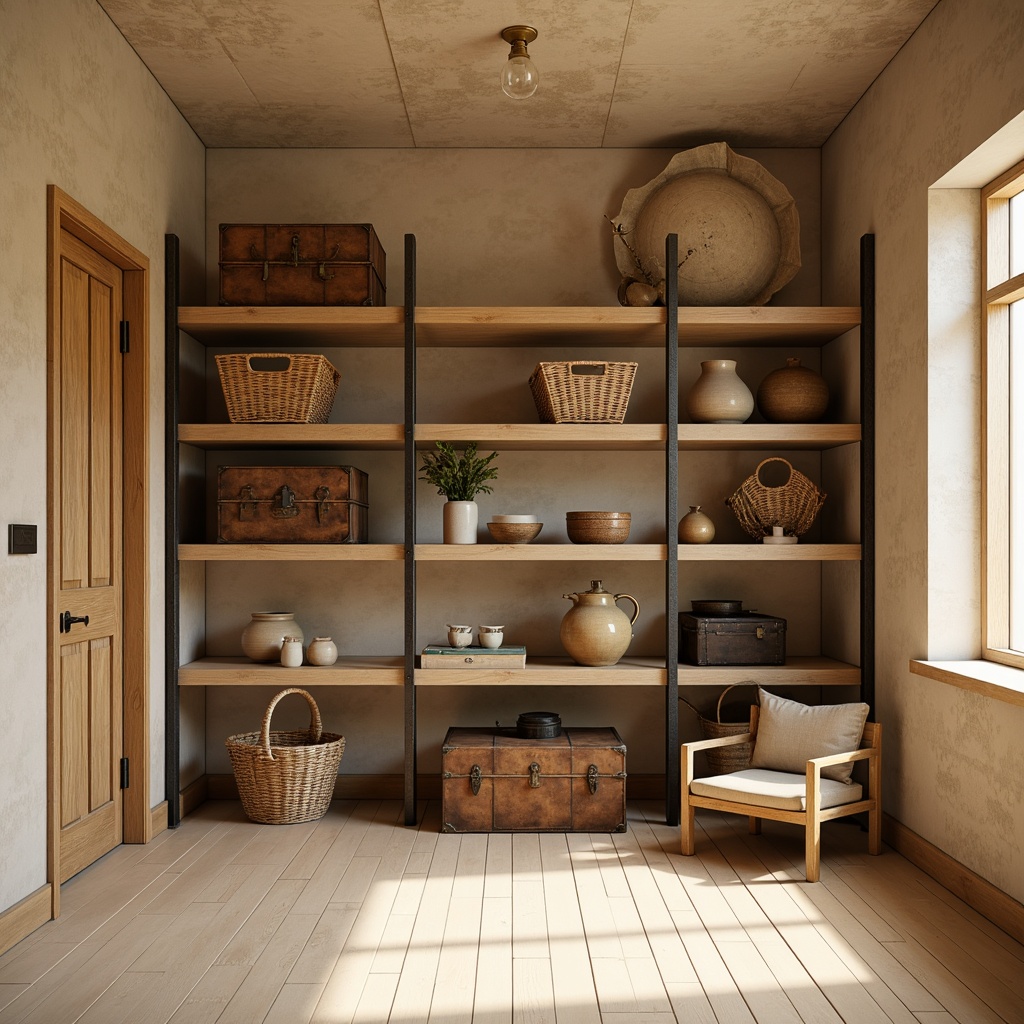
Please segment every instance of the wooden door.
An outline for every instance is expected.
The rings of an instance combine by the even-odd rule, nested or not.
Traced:
[[[122,271],[65,230],[60,231],[59,336],[54,452],[58,494],[54,496],[51,541],[56,547],[54,592],[58,639],[55,739],[59,744],[59,880],[63,882],[122,841],[120,763],[122,752],[122,398],[119,330],[122,317]]]

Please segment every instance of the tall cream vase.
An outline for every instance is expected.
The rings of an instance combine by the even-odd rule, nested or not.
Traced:
[[[447,501],[443,507],[443,542],[447,544],[477,544],[478,523],[479,515],[478,506],[475,501]]]

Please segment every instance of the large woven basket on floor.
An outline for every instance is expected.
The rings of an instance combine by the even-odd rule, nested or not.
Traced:
[[[241,353],[215,356],[229,418],[232,423],[264,422],[269,423],[327,423],[340,381],[340,372],[323,355],[287,353]]]
[[[810,528],[826,497],[806,476],[797,470],[783,457],[769,457],[759,463],[754,473],[744,481],[732,496],[726,499],[726,505],[732,509],[743,529],[757,540],[772,534],[772,527],[782,527],[786,535],[800,536]],[[773,461],[783,463],[789,470],[788,480],[783,484],[775,486],[765,485],[760,478],[762,468]]]
[[[270,702],[265,712],[261,731],[232,735],[226,741],[244,811],[252,821],[269,824],[286,824],[320,819],[328,810],[345,744],[344,736],[323,731],[319,709],[313,697],[302,688],[288,688],[279,692]],[[270,731],[270,723],[274,709],[280,700],[291,694],[301,694],[308,702],[311,714],[309,730]]]
[[[529,382],[540,421],[547,423],[622,423],[626,413],[637,362],[577,361],[539,362],[530,378]]]
[[[757,686],[752,680],[726,687],[719,696],[716,707],[716,719],[707,718],[683,697],[678,698],[692,710],[698,719],[703,739],[713,739],[730,736],[740,735],[749,731],[750,725],[749,713],[745,721],[739,722],[721,722],[723,700],[730,691],[738,686]],[[710,772],[717,775],[748,769],[754,744],[748,743],[704,750]]]

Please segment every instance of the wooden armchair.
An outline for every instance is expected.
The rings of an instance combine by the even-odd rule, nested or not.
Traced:
[[[694,812],[697,807],[748,815],[751,834],[759,834],[762,818],[799,824],[805,829],[805,873],[808,882],[818,882],[820,873],[820,822],[863,812],[868,812],[868,851],[875,856],[881,852],[881,724],[865,722],[859,748],[807,759],[804,775],[760,767],[702,779],[694,779],[694,755],[697,751],[755,741],[755,752],[760,708],[752,706],[749,733],[688,743],[681,746],[681,852],[685,855],[694,855]],[[867,794],[859,783],[847,783],[822,776],[822,770],[861,760],[868,760]]]

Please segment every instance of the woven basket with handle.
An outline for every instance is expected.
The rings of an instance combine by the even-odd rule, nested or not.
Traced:
[[[725,687],[719,697],[716,706],[716,719],[707,718],[685,698],[679,697],[696,715],[701,729],[702,738],[709,739],[740,735],[749,731],[750,723],[749,715],[743,722],[721,722],[723,700],[730,691],[738,686],[758,686],[752,680]],[[715,775],[726,774],[748,768],[754,744],[748,742],[704,751],[709,768]]]
[[[340,372],[323,355],[294,353],[239,353],[215,356],[229,418],[232,423],[264,422],[269,423],[327,423],[340,382]]]
[[[540,421],[548,423],[584,422],[597,423],[623,423],[638,363],[583,360],[571,361],[538,363],[529,381]]]
[[[328,810],[345,744],[344,736],[323,731],[319,709],[312,695],[300,688],[283,689],[271,700],[265,712],[260,731],[233,735],[225,740],[245,814],[253,821],[269,824],[286,824],[320,819]],[[272,713],[279,701],[290,694],[300,694],[308,701],[311,716],[308,730],[270,731]]]
[[[769,457],[759,463],[754,473],[744,481],[732,496],[726,499],[726,505],[731,508],[745,532],[758,540],[772,533],[772,527],[782,527],[785,534],[799,536],[805,533],[811,526],[826,497],[804,474],[794,468],[785,458]],[[781,462],[789,469],[789,477],[784,484],[773,486],[765,485],[760,478],[763,467],[772,462]]]

